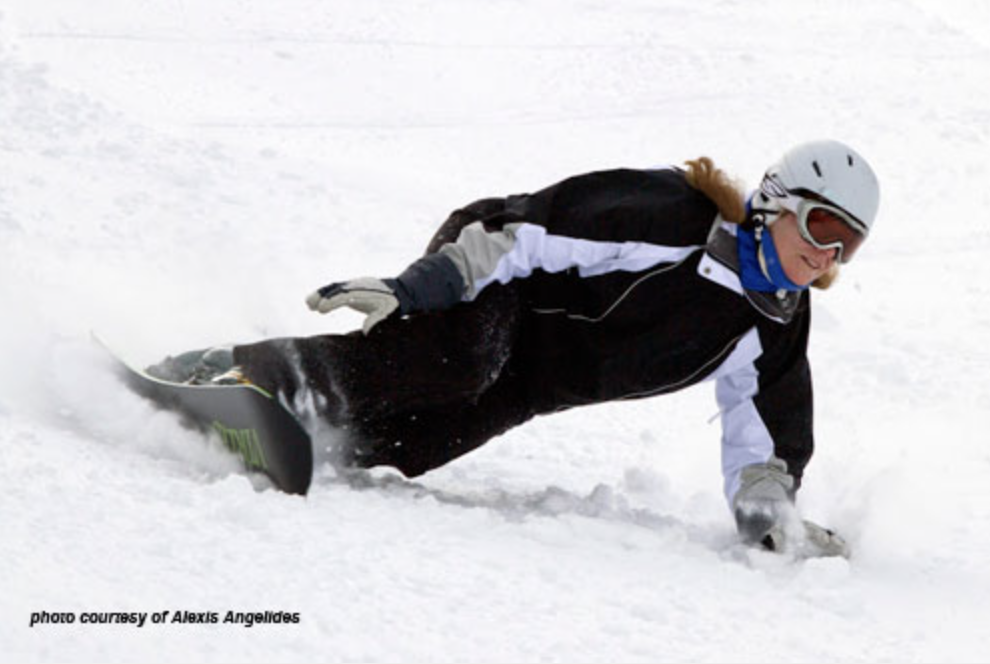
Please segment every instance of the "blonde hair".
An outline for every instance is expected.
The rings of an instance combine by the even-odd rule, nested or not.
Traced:
[[[745,191],[740,182],[715,166],[711,158],[703,156],[686,162],[685,178],[689,185],[702,193],[716,205],[723,220],[732,223],[741,224],[746,220]],[[838,278],[839,268],[835,263],[829,271],[814,281],[811,285],[822,290],[829,288]]]

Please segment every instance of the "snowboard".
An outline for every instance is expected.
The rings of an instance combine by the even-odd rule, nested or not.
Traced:
[[[216,434],[227,448],[242,459],[246,469],[266,474],[278,488],[290,494],[306,495],[312,478],[313,460],[311,438],[296,418],[272,395],[255,385],[249,383],[233,385],[192,385],[170,382],[156,378],[131,365],[94,334],[93,338],[112,358],[115,370],[131,390],[162,408],[179,414],[186,425],[199,430]]]

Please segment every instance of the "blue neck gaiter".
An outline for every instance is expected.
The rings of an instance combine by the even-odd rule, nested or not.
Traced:
[[[796,291],[806,290],[809,286],[800,286],[792,282],[786,275],[783,269],[771,234],[766,227],[761,227],[759,241],[755,230],[738,227],[737,232],[737,251],[740,264],[740,276],[743,287],[748,290],[770,292],[779,290]],[[762,268],[758,257],[762,248],[766,272]]]

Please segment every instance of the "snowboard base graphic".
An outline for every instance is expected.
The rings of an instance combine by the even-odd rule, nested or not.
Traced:
[[[250,383],[231,385],[193,385],[170,382],[156,378],[131,365],[94,334],[93,339],[113,358],[116,371],[130,389],[162,408],[178,413],[189,426],[217,434],[228,449],[240,457],[248,470],[261,472],[268,476],[277,487],[287,493],[306,495],[312,478],[313,458],[311,439],[299,422],[273,395]]]

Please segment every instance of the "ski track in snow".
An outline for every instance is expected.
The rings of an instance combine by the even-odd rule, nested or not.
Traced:
[[[988,208],[990,14],[982,2],[838,2],[692,3],[685,0],[527,3],[343,1],[89,2],[11,0],[0,11],[0,604],[0,661],[27,661],[975,661],[990,653],[984,617],[990,613],[990,454],[987,449],[990,234],[977,212]],[[354,329],[359,317],[314,317],[301,302],[312,288],[343,277],[395,274],[417,256],[449,210],[481,196],[532,190],[586,169],[671,163],[706,153],[751,184],[787,145],[823,135],[848,140],[873,161],[884,185],[878,231],[832,292],[817,294],[811,352],[816,381],[817,449],[798,502],[806,516],[842,530],[854,547],[853,559],[798,561],[741,547],[722,499],[712,385],[668,397],[582,409],[538,420],[415,482],[383,469],[343,476],[321,463],[308,498],[278,494],[261,478],[246,475],[217,442],[186,430],[117,384],[88,335],[94,329],[139,362],[205,344]],[[32,611],[290,611],[301,615],[293,625],[28,625]]]

